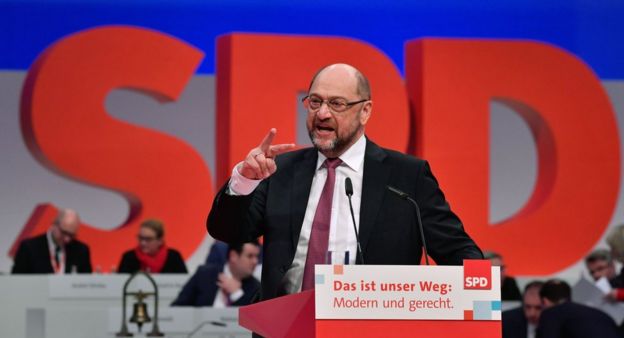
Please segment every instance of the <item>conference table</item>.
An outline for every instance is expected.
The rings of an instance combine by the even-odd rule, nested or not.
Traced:
[[[123,287],[129,276],[122,274],[74,274],[70,275],[0,275],[0,337],[53,338],[85,338],[114,337],[120,330],[122,322],[122,299]],[[160,274],[153,276],[159,290],[159,328],[168,337],[218,337],[229,338],[250,337],[251,333],[238,325],[238,308],[186,307],[173,307],[169,306],[190,276],[185,274]],[[152,328],[152,323],[147,323],[143,326],[142,333],[137,333],[137,325],[128,322],[133,310],[133,305],[136,301],[133,296],[127,296],[126,321],[128,329],[136,337],[144,337]],[[145,277],[137,276],[128,286],[128,291],[152,292],[152,286]],[[148,307],[148,313],[154,320],[154,299],[151,295],[144,300]]]

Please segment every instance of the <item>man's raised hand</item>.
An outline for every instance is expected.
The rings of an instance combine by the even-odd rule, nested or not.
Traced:
[[[262,141],[258,147],[252,149],[248,154],[239,169],[239,173],[246,178],[256,180],[265,179],[272,175],[277,169],[274,157],[279,154],[286,152],[294,148],[295,144],[279,144],[273,145],[271,144],[276,134],[276,129],[272,128]]]

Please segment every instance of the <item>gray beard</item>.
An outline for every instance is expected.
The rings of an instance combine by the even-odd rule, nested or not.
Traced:
[[[333,140],[332,140],[328,146],[322,147],[317,139],[313,135],[313,131],[309,131],[309,136],[312,143],[315,148],[324,155],[329,158],[337,157],[336,155],[340,155],[346,150],[348,146],[352,145],[354,139],[360,130],[361,130],[362,126],[360,124],[360,127],[354,130],[351,134],[344,138],[337,137]]]
[[[324,147],[320,145],[318,139],[314,137],[312,132],[309,132],[309,136],[312,143],[314,147],[318,150],[322,152],[325,151],[334,151],[339,143],[337,138],[331,141],[329,145]]]

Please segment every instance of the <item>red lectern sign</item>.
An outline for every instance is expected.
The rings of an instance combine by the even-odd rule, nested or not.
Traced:
[[[500,272],[499,267],[491,267],[490,261],[466,260],[464,266],[387,266],[331,265],[316,266],[315,307],[317,337],[409,337],[416,336],[457,337],[501,337],[501,329]]]
[[[500,280],[499,267],[491,267],[490,262],[485,260],[466,260],[463,266],[392,266],[332,265],[316,266],[316,284],[315,289],[242,307],[239,312],[239,321],[241,325],[266,337],[274,338],[355,337],[359,338],[376,337],[428,337],[497,338],[502,337],[501,324]]]

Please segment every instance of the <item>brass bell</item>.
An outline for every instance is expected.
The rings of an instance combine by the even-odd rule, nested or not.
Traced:
[[[154,302],[154,321],[151,332],[146,335],[148,337],[164,337],[158,326],[158,306],[159,302],[158,291],[158,286],[152,277],[148,274],[142,271],[138,271],[131,275],[124,284],[122,296],[122,321],[120,331],[116,333],[116,337],[131,337],[134,335],[129,332],[126,321],[126,314],[127,296],[134,296],[137,301],[133,306],[133,312],[129,321],[137,324],[139,332],[141,332],[142,324],[151,322],[152,320],[149,315],[147,305],[144,301],[147,297],[153,296]],[[128,292],[128,286],[133,279],[139,275],[144,276],[151,284],[153,288],[153,292],[144,292],[140,290],[137,292]]]
[[[141,332],[142,325],[145,323],[151,322],[147,308],[147,304],[143,301],[148,295],[139,290],[139,292],[135,294],[136,300],[137,298],[137,303],[133,304],[133,312],[131,317],[129,321],[137,324],[139,332]]]

